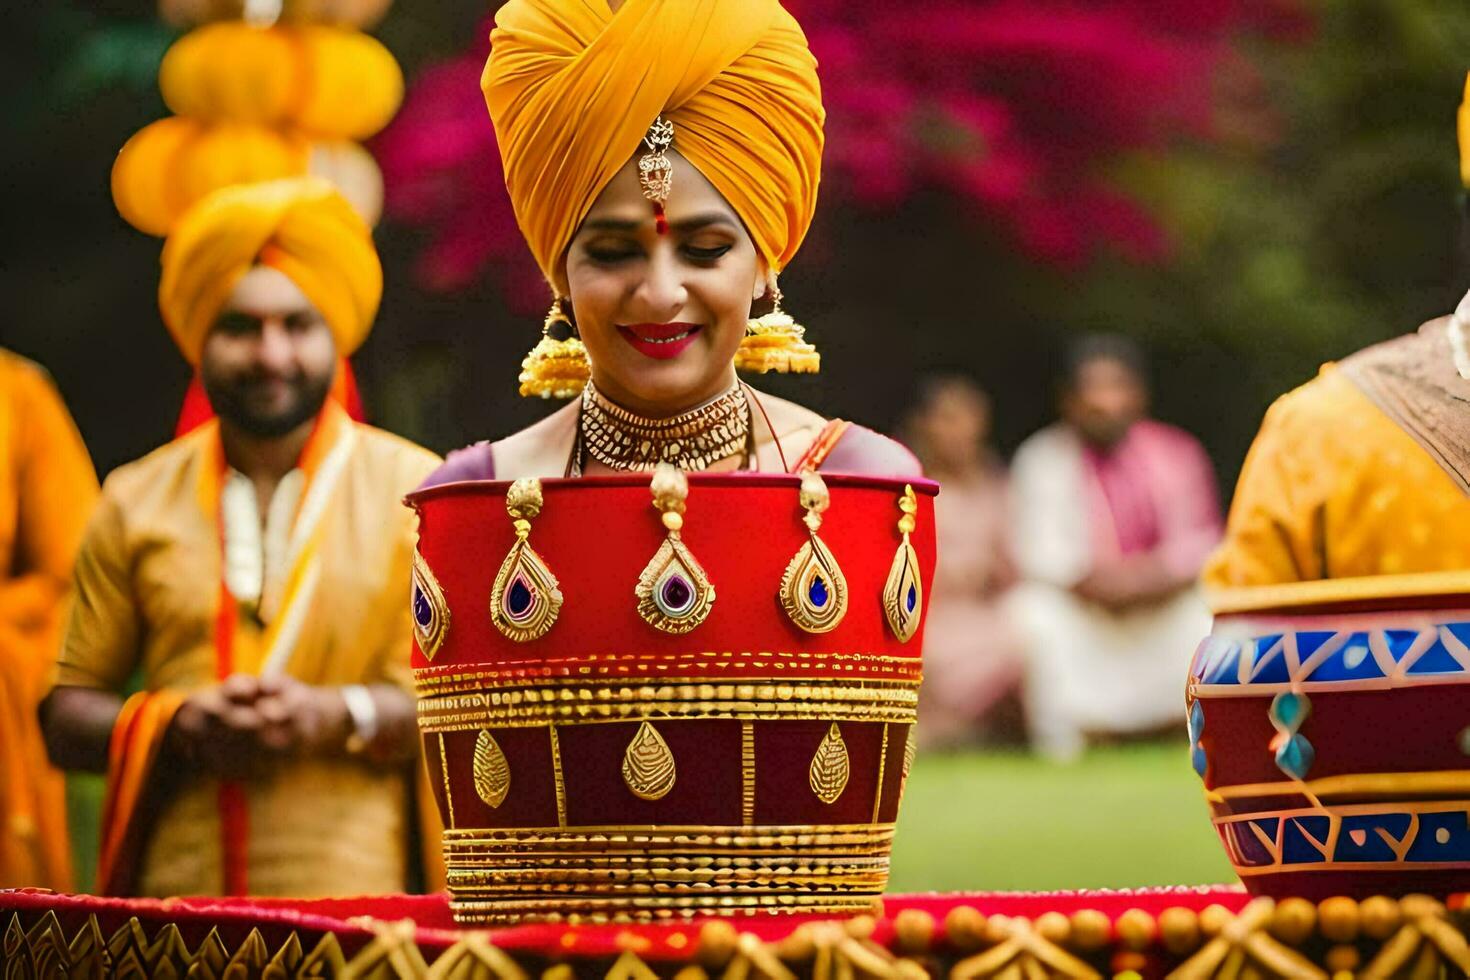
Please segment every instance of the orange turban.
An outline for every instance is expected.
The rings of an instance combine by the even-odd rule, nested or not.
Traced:
[[[369,228],[342,196],[324,178],[302,177],[223,188],[204,197],[185,213],[167,239],[163,251],[159,301],[164,320],[188,361],[197,364],[205,338],[239,279],[256,264],[270,266],[287,275],[309,299],[334,333],[340,357],[349,356],[368,335],[382,292],[382,271]]]
[[[674,147],[713,184],[742,219],[771,270],[780,271],[798,250],[812,219],[819,181],[824,117],[815,62],[800,27],[776,0],[628,0],[613,14],[607,0],[510,0],[499,10],[481,85],[497,134],[508,191],[520,226],[543,273],[551,280],[570,240],[601,190],[637,151],[651,123],[661,114],[675,125]]]

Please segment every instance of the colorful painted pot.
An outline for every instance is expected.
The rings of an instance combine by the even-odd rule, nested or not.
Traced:
[[[933,484],[828,476],[829,504],[812,532],[802,481],[788,475],[690,476],[680,506],[655,507],[649,476],[447,485],[413,495],[421,521],[413,591],[419,719],[431,781],[446,828],[444,847],[453,912],[466,925],[541,920],[622,921],[771,911],[837,914],[872,910],[886,885],[890,845],[909,762],[920,672],[924,591],[934,569]]]
[[[1255,894],[1313,896],[1425,893],[1442,894],[1470,889],[1470,593],[1411,594],[1403,583],[1273,590],[1254,609],[1242,606],[1218,615],[1212,635],[1200,646],[1192,662],[1187,697],[1192,764],[1202,779],[1216,828],[1241,879]]]

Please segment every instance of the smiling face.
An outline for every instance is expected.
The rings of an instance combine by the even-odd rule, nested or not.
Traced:
[[[570,297],[579,333],[588,351],[593,381],[612,401],[648,418],[672,416],[718,396],[735,383],[733,360],[745,332],[751,305],[766,290],[763,262],[738,216],[704,176],[675,152],[668,154],[673,165],[672,190],[665,207],[669,230],[658,233],[651,204],[642,195],[635,156],[602,191],[568,247],[560,290]]]

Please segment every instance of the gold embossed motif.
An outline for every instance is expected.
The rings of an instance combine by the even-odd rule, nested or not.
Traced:
[[[848,752],[837,723],[833,722],[812,758],[809,770],[809,783],[813,792],[823,803],[831,804],[840,797],[850,779],[850,762]]]
[[[529,543],[531,522],[539,513],[543,503],[542,488],[539,479],[516,480],[507,492],[506,508],[513,521],[517,539],[501,565],[492,587],[490,609],[492,621],[502,634],[516,642],[527,642],[543,636],[554,625],[563,601],[558,581],[544,561]]]
[[[847,612],[848,590],[845,577],[835,557],[818,534],[823,514],[830,506],[830,495],[824,481],[814,470],[802,472],[800,502],[806,512],[803,519],[808,529],[808,538],[789,563],[782,577],[779,594],[780,603],[793,623],[806,632],[817,634],[829,632],[841,622]]]
[[[510,787],[510,771],[508,762],[501,748],[488,730],[482,730],[477,738],[473,761],[473,775],[476,792],[484,802],[493,808],[497,808],[504,802]]]
[[[626,749],[622,766],[622,774],[627,787],[639,798],[650,801],[661,799],[672,789],[676,778],[676,767],[672,752],[663,738],[651,724],[644,720]]]
[[[426,659],[431,660],[441,646],[449,628],[450,612],[442,588],[423,557],[414,550],[411,583],[411,613],[414,632],[420,649]]]
[[[689,488],[685,474],[669,463],[660,463],[654,472],[651,484],[654,506],[661,513],[661,521],[667,532],[666,538],[641,574],[635,590],[639,615],[657,629],[674,634],[687,633],[706,619],[715,600],[715,590],[701,565],[680,539]]]
[[[898,640],[905,643],[914,636],[921,621],[923,608],[923,586],[917,554],[910,541],[910,536],[916,525],[917,501],[912,486],[907,486],[897,502],[902,515],[898,522],[901,539],[885,583],[882,598],[882,605],[890,628]]]

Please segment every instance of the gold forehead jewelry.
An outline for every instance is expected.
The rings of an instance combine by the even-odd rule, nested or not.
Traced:
[[[529,542],[531,523],[543,507],[542,485],[538,479],[516,480],[507,491],[506,506],[516,532],[516,540],[501,565],[492,587],[490,606],[492,622],[503,635],[515,642],[527,642],[541,637],[554,625],[563,602],[558,580]]]
[[[708,615],[715,600],[715,590],[704,570],[681,539],[689,487],[685,474],[671,463],[661,463],[655,470],[650,484],[654,507],[660,512],[661,521],[667,532],[665,539],[641,574],[635,590],[639,615],[649,624],[662,631],[674,634],[686,633],[701,624]]]
[[[917,499],[911,485],[906,485],[904,492],[898,499],[898,506],[901,513],[898,523],[901,540],[893,559],[883,590],[882,605],[889,625],[898,641],[905,643],[913,637],[921,621],[923,606],[923,585],[916,552],[911,543],[910,536],[916,525]]]
[[[792,622],[806,632],[817,634],[829,632],[841,622],[847,610],[847,583],[835,557],[818,534],[823,514],[830,506],[830,492],[817,471],[806,469],[801,474],[800,503],[806,512],[802,519],[808,530],[808,538],[788,564],[781,582],[779,600]]]
[[[651,124],[643,140],[648,151],[639,159],[639,175],[643,196],[653,204],[657,233],[662,234],[667,232],[668,226],[664,208],[671,190],[672,166],[667,154],[672,144],[674,133],[673,124],[659,115]]]
[[[750,406],[742,386],[738,384],[704,405],[669,419],[644,419],[612,403],[589,381],[582,392],[581,437],[587,455],[610,468],[621,471],[648,471],[666,462],[688,471],[698,471],[747,449],[751,430]]]

